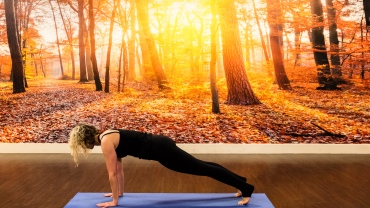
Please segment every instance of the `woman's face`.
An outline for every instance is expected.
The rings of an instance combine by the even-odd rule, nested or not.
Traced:
[[[94,148],[94,143],[92,142],[88,142],[88,140],[85,144],[87,148],[92,149]]]
[[[86,144],[86,147],[90,149],[93,149],[94,148],[94,144],[90,143]]]

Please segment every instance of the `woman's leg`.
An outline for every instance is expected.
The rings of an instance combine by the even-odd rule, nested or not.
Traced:
[[[202,161],[210,165],[218,166],[218,167],[222,168],[226,171],[227,171],[231,174],[232,174],[236,177],[241,178],[239,179],[245,182],[247,182],[247,179],[244,177],[236,174],[222,166],[216,163],[212,162]]]
[[[245,178],[234,173],[225,168],[218,164],[209,162],[205,162],[194,157],[181,149],[169,138],[160,136],[156,136],[154,139],[155,141],[153,145],[154,151],[154,158],[163,165],[168,168],[175,171],[183,173],[194,174],[192,175],[208,176],[223,183],[227,184],[234,187],[238,189],[242,192],[243,197],[250,197],[254,190],[254,186],[247,183]]]
[[[227,172],[228,171],[232,174],[233,174],[237,177],[238,177],[245,182],[247,182],[247,179],[244,177],[238,175],[232,172],[220,165],[216,163],[208,162],[206,162],[207,164],[219,166],[220,168],[224,168]],[[242,196],[242,192],[240,190],[236,190],[238,191],[233,195],[236,197],[240,197]]]

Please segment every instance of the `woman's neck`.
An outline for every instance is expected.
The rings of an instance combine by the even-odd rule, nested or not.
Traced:
[[[99,134],[95,136],[95,145],[99,145],[100,146],[101,145],[100,134]]]

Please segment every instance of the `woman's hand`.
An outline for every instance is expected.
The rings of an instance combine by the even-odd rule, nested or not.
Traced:
[[[104,197],[112,197],[114,195],[111,193],[106,193],[108,194],[104,194]],[[123,192],[122,194],[119,194],[119,197],[122,197],[123,196]]]
[[[112,202],[107,202],[96,204],[98,207],[105,207],[103,208],[108,207],[113,207],[117,206],[117,202],[111,201]]]

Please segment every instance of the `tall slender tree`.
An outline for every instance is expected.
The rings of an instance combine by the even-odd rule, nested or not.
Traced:
[[[129,24],[132,27],[136,27],[131,24],[132,23],[131,18],[135,19],[136,18],[131,16],[135,13],[135,7],[132,7],[133,5],[128,6],[128,4],[124,4],[124,5],[121,4],[118,8],[117,17],[118,15],[119,24],[122,30],[121,44],[120,49],[119,68],[119,72],[123,68],[122,84],[124,85],[126,79],[131,81],[136,77],[134,68],[135,62],[135,40],[130,38],[130,34],[136,35],[135,34],[136,31],[130,33],[128,28]],[[132,51],[132,47],[130,44],[134,44],[134,50],[133,48],[134,53],[130,53],[130,48]],[[133,66],[132,71],[130,71],[129,66],[131,62],[132,66]],[[121,81],[120,78],[122,76],[119,76],[118,84],[119,86]],[[131,76],[131,72],[134,73],[132,78]],[[128,37],[129,41],[124,40]],[[133,60],[130,59],[133,58]],[[120,86],[117,87],[120,88]]]
[[[260,104],[260,102],[254,94],[251,86],[248,80],[244,63],[243,55],[241,45],[240,35],[236,13],[236,9],[234,0],[218,0],[219,13],[221,33],[222,38],[223,54],[224,66],[228,90],[228,94],[226,103],[229,104],[245,105]]]
[[[330,66],[326,50],[324,32],[323,34],[324,26],[323,8],[321,0],[310,0],[311,12],[313,17],[312,40],[313,49],[314,57],[317,68],[317,72],[319,87],[316,89],[323,90],[330,90],[337,89],[337,84],[334,80],[331,74]]]
[[[254,11],[255,18],[257,23],[258,28],[261,40],[261,42],[264,54],[266,61],[267,62],[269,62],[269,58],[266,44],[264,38],[261,27],[258,14],[257,12],[256,3],[255,5],[255,0],[252,0]]]
[[[270,44],[274,66],[275,72],[276,81],[280,89],[287,90],[291,90],[290,82],[286,74],[284,65],[283,56],[280,45],[280,41],[282,38],[282,30],[279,29],[282,22],[281,17],[282,19],[280,0],[267,0],[268,16],[268,20],[270,31],[269,38],[270,36]]]
[[[25,92],[24,74],[24,70],[22,60],[22,56],[19,45],[16,23],[14,4],[14,0],[4,0],[6,23],[8,42],[9,47],[12,61],[13,83],[13,93],[18,93]]]
[[[137,15],[139,26],[142,30],[143,32],[141,38],[142,38],[146,41],[147,45],[150,55],[152,66],[157,79],[158,86],[161,90],[162,89],[168,88],[167,83],[168,83],[167,78],[164,72],[163,67],[160,61],[159,55],[157,50],[155,41],[150,29],[149,15],[148,8],[148,0],[137,0],[135,1],[136,5]]]
[[[139,28],[139,45],[140,45],[142,61],[140,69],[141,73],[141,75],[144,79],[145,80],[156,80],[154,71],[150,57],[150,53],[148,47],[147,41],[145,39],[145,35],[143,30],[140,26]]]
[[[216,0],[212,0],[211,3],[212,16],[211,31],[211,50],[210,71],[210,85],[212,97],[212,112],[217,114],[220,113],[219,100],[217,88],[216,83],[216,72],[217,52],[217,46],[218,26],[216,6]]]
[[[136,52],[135,54],[136,46],[135,48],[136,42],[136,32],[137,34],[136,27],[136,17],[135,6],[135,2],[134,0],[130,0],[130,24],[131,30],[130,37],[128,45],[128,52],[129,56],[128,63],[128,68],[127,79],[130,80],[134,80],[136,79],[135,64],[135,60]]]
[[[366,26],[368,32],[370,29],[370,1],[368,0],[363,0],[363,9],[365,14]],[[348,1],[347,4],[348,6]]]
[[[118,75],[118,87],[117,91],[119,92],[124,91],[125,82],[126,72],[125,67],[124,67],[121,66],[126,64],[122,64],[122,59],[125,59],[124,55],[123,55],[126,44],[124,39],[124,35],[122,35],[122,39],[121,44],[119,58]],[[122,77],[122,91],[121,88],[121,75]],[[123,73],[120,72],[124,71],[123,72]],[[122,69],[123,68],[123,71]]]
[[[108,47],[107,52],[106,65],[105,82],[105,86],[104,91],[108,93],[109,92],[110,78],[110,60],[111,56],[112,40],[114,26],[114,22],[116,11],[117,0],[112,1],[114,2],[112,10],[112,13],[110,21],[109,34]]]
[[[59,13],[61,17],[64,28],[67,38],[69,46],[69,50],[71,59],[72,69],[72,80],[76,79],[75,78],[75,72],[76,68],[75,63],[74,49],[73,42],[73,31],[70,18],[65,18],[61,7],[61,2],[59,1],[57,1],[58,6],[59,10]]]
[[[360,75],[362,79],[364,79],[365,71],[365,60],[364,62],[365,58],[364,47],[363,41],[364,43],[364,39],[363,22],[363,15],[361,21],[360,25],[360,29],[361,43],[362,43],[361,46],[362,50],[361,55],[361,71]]]
[[[86,66],[87,78],[89,81],[94,79],[94,75],[93,70],[91,59],[91,44],[90,37],[88,29],[87,21],[84,21],[85,25],[84,26],[84,34],[85,48],[85,52]]]
[[[295,57],[294,68],[301,65],[301,56],[300,52],[301,44],[301,40],[302,32],[299,28],[299,26],[295,23],[294,26],[294,37],[295,53]],[[293,12],[293,16],[294,22],[295,22],[296,22],[295,20],[297,19],[297,15],[294,13]]]
[[[337,26],[336,19],[337,19],[336,14],[336,10],[334,7],[333,0],[326,0],[327,16],[329,27],[329,34],[330,50],[331,72],[333,76],[333,78],[337,79],[342,76],[340,60],[339,51],[339,42],[337,30]]]
[[[86,70],[86,62],[85,51],[84,32],[85,21],[84,16],[84,0],[78,0],[78,16],[79,28],[78,32],[79,42],[79,47],[80,75],[80,81],[78,82],[88,82]]]
[[[36,9],[42,7],[40,4],[44,3],[46,1],[38,0],[31,0],[23,1],[18,0],[14,1],[14,4],[16,16],[18,35],[18,41],[20,46],[23,59],[24,75],[24,79],[26,89],[28,86],[27,80],[25,75],[26,73],[26,69],[28,69],[28,63],[30,63],[27,58],[28,58],[30,53],[32,53],[29,46],[30,46],[30,41],[33,28],[32,27],[34,23],[35,22],[32,14],[34,14]]]
[[[92,67],[93,71],[96,90],[97,91],[102,91],[102,83],[101,83],[98,69],[96,55],[95,36],[95,26],[94,9],[93,0],[88,0],[89,6],[89,11],[88,9],[89,15],[89,23],[90,41],[91,57]]]
[[[59,38],[58,28],[57,24],[56,19],[54,8],[52,4],[51,0],[49,0],[49,2],[51,9],[53,17],[55,30],[56,36],[56,42],[58,50],[58,54],[60,66],[62,80],[64,77],[64,73],[62,57],[60,49],[60,45]]]
[[[370,0],[363,0],[364,9],[365,15],[366,33],[367,34],[370,30]],[[365,65],[364,61],[362,61],[361,74],[361,78],[364,79],[365,77]],[[361,43],[363,42],[363,37],[362,20],[361,21]],[[361,53],[363,60],[365,60],[365,56],[364,52]],[[363,47],[364,49],[364,44],[361,44],[362,49]]]

